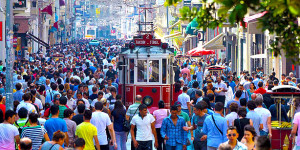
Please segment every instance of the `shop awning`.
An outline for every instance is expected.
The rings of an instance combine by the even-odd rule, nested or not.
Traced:
[[[214,50],[221,49],[225,49],[224,45],[223,44],[223,38],[225,35],[225,33],[222,33],[218,35],[212,39],[208,42],[203,45],[203,49],[204,48],[207,50]]]
[[[195,18],[187,25],[186,30],[186,34],[195,35],[197,35],[196,28],[197,30],[198,24],[196,18]]]
[[[250,17],[246,17],[242,20],[245,22],[249,22],[256,19],[263,17],[267,12],[268,11],[263,11],[265,12],[258,13],[254,15],[248,16]]]
[[[206,50],[200,47],[197,47],[187,52],[187,55],[194,56],[201,56],[206,55],[215,54],[215,51],[213,50]]]
[[[267,58],[266,54],[256,54],[258,55],[253,55],[249,57],[252,58],[254,59],[257,58]]]
[[[48,44],[37,37],[32,34],[27,32],[26,35],[28,36],[34,41],[40,44],[48,49],[49,48],[50,48],[49,44]]]
[[[178,32],[176,33],[164,36],[164,39],[169,38],[173,38],[177,37],[182,36],[182,33]]]

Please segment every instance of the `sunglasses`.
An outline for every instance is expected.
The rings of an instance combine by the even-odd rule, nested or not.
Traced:
[[[228,134],[229,137],[233,136],[234,137],[237,135],[235,134]]]

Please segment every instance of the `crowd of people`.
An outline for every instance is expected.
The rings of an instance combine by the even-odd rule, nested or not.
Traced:
[[[14,66],[14,77],[13,110],[6,110],[5,101],[5,67],[0,64],[1,77],[0,94],[0,149],[41,150],[79,149],[92,150],[110,150],[115,149],[122,150],[131,149],[125,144],[130,136],[132,150],[152,150],[153,146],[160,150],[181,150],[185,149],[206,150],[244,150],[248,149],[265,150],[271,149],[270,141],[272,138],[271,121],[278,120],[277,114],[281,112],[283,121],[289,121],[292,115],[288,115],[288,110],[293,106],[288,106],[286,101],[283,101],[282,112],[277,111],[274,101],[267,92],[277,85],[284,85],[299,86],[292,73],[287,76],[283,74],[279,81],[274,73],[268,76],[264,74],[262,67],[253,72],[243,71],[239,76],[230,68],[231,64],[211,56],[206,59],[177,61],[178,66],[175,70],[174,80],[175,96],[168,110],[163,100],[159,100],[157,108],[151,115],[146,105],[142,103],[143,96],[136,95],[134,104],[125,107],[118,89],[119,83],[118,71],[117,67],[119,48],[113,45],[123,45],[124,41],[112,40],[102,40],[102,47],[96,47],[88,46],[87,41],[82,41],[62,47],[54,47],[45,54],[30,54],[28,59],[17,60]],[[291,138],[295,137],[300,118],[300,99],[295,99],[295,120]],[[212,74],[205,68],[211,65],[221,65],[226,67],[221,74]],[[296,147],[300,146],[300,140],[296,140]]]

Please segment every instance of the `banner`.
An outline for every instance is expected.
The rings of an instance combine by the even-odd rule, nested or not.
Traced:
[[[4,22],[0,21],[0,41],[4,40],[3,39],[3,29],[2,31],[3,27],[3,23]]]

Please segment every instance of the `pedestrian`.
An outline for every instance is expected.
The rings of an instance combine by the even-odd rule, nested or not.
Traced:
[[[72,120],[77,123],[75,124],[77,125],[81,124],[84,120],[83,119],[83,115],[85,110],[85,106],[84,101],[81,100],[82,104],[79,104],[76,109],[78,110],[78,115],[77,113],[74,117],[73,115]],[[79,100],[78,102],[80,102]]]
[[[111,113],[112,117],[113,124],[116,138],[117,148],[118,146],[117,150],[121,150],[126,149],[127,133],[128,132],[125,132],[123,128],[123,124],[126,118],[126,108],[125,110],[124,106],[121,101],[117,100],[115,103],[115,106]]]
[[[41,145],[40,150],[64,150],[64,148],[62,146],[64,143],[66,137],[64,136],[67,135],[63,132],[59,130],[55,132],[54,131],[53,136],[51,141],[47,141]]]
[[[263,98],[260,94],[255,100],[255,101],[257,108],[254,109],[255,112],[260,115],[260,116],[262,120],[263,128],[264,129],[260,130],[260,136],[267,135],[271,138],[272,138],[272,132],[271,128],[272,130],[271,123],[271,114],[269,110],[265,108],[264,109],[262,105],[263,103]]]
[[[187,94],[188,89],[185,85],[185,87],[183,87],[183,93],[178,96],[178,100],[182,105],[182,111],[183,111],[191,116],[190,100],[190,96],[188,95]]]
[[[230,111],[230,113],[226,115],[225,119],[227,120],[228,127],[230,126],[234,126],[233,125],[234,120],[238,118],[238,113],[237,115],[238,109],[239,107],[237,103],[231,103],[229,107]]]
[[[64,111],[68,108],[66,106],[67,102],[67,98],[64,96],[63,96],[59,98],[59,118],[63,119],[64,117]],[[52,114],[50,114],[50,118],[51,118]]]
[[[92,111],[90,110],[86,110],[84,113],[84,122],[77,126],[75,134],[77,138],[82,138],[84,139],[86,144],[85,145],[85,149],[90,150],[95,150],[95,146],[97,150],[100,150],[100,146],[97,135],[97,129],[94,125],[90,123],[90,121],[92,118]],[[93,142],[95,141],[95,143]],[[94,141],[93,140],[94,138]]]
[[[238,133],[236,128],[233,126],[232,126],[228,128],[227,131],[227,135],[228,141],[224,143],[226,144],[229,144],[233,150],[248,150],[247,146],[246,146],[238,140],[236,139],[239,137],[239,133]]]
[[[145,104],[141,104],[139,107],[139,114],[134,116],[131,121],[131,128],[130,133],[131,131],[132,140],[136,149],[137,150],[152,150],[152,139],[153,141],[152,135],[154,135],[155,144],[154,144],[156,148],[158,147],[157,134],[156,135],[155,125],[155,121],[154,117],[150,114],[147,114],[147,107]],[[135,127],[137,128],[136,135],[136,137],[134,133],[134,129]]]
[[[22,100],[19,105],[17,107],[16,111],[18,114],[19,109],[23,107],[27,109],[28,113],[37,113],[37,111],[34,105],[32,104],[31,95],[30,93],[25,93],[27,94],[24,94],[22,98],[23,98],[23,102]]]
[[[254,92],[254,93],[263,95],[264,93],[265,95],[266,91],[263,87],[263,85],[264,85],[262,81],[259,81],[258,83],[258,87]]]
[[[73,116],[74,112],[69,108],[67,109],[65,109],[64,112],[64,119],[67,125],[68,133],[69,143],[68,141],[69,145],[65,145],[68,147],[72,147],[74,144],[75,138],[75,134],[76,128],[77,126],[75,121],[71,120]]]
[[[38,150],[41,145],[42,145],[43,139],[46,141],[48,141],[50,140],[46,130],[43,126],[38,125],[38,114],[34,113],[30,113],[29,116],[29,122],[30,126],[26,127],[24,127],[21,136],[21,138],[27,137],[31,139],[32,141],[32,150]]]
[[[256,135],[260,136],[260,130],[264,129],[263,128],[263,125],[262,120],[259,114],[258,114],[253,110],[257,107],[256,106],[255,102],[251,100],[252,101],[248,101],[247,106],[249,110],[249,111],[246,116],[246,118],[248,118],[252,120],[253,122],[253,127],[255,128],[256,134]]]
[[[251,119],[247,118],[246,117],[247,113],[246,108],[242,107],[241,106],[238,110],[238,112],[237,112],[239,116],[238,118],[234,120],[233,125],[234,126],[236,126],[237,130],[238,134],[239,132],[238,140],[241,141],[242,137],[243,139],[244,133],[244,127],[249,124],[252,126],[253,126],[253,123]]]
[[[117,147],[117,142],[116,144],[115,134],[112,123],[109,116],[106,113],[102,112],[103,106],[104,105],[100,102],[96,102],[95,105],[95,112],[92,113],[92,117],[90,121],[97,129],[97,137],[100,145],[100,149],[103,150],[109,150],[109,144],[113,145],[116,149]],[[108,128],[110,135],[111,139],[108,143],[106,131],[106,126]]]
[[[29,138],[25,137],[21,139],[20,138],[20,142],[19,149],[22,150],[31,150],[32,148],[32,140]]]
[[[15,86],[17,91],[14,93],[13,94],[14,101],[18,101],[21,102],[22,101],[22,97],[24,94],[22,90],[22,84],[21,83],[17,83]]]
[[[226,110],[226,114],[231,113],[229,111],[229,107],[231,103],[237,103],[239,107],[241,106],[240,103],[240,98],[242,94],[242,91],[241,90],[237,90],[235,94],[235,95],[234,99],[227,102]]]
[[[82,138],[77,138],[74,143],[74,149],[77,150],[84,150],[85,146],[85,140]]]
[[[157,150],[166,150],[166,147],[164,142],[164,138],[162,137],[160,132],[162,123],[164,118],[168,117],[170,113],[168,109],[165,109],[165,104],[163,100],[160,100],[158,103],[159,109],[154,111],[153,114],[154,119],[155,117],[155,125],[158,141],[158,146]]]
[[[268,136],[259,136],[255,141],[255,146],[256,150],[272,150],[272,146],[270,140],[271,138],[266,137]]]
[[[223,117],[224,105],[222,102],[217,102],[215,106],[215,112],[213,115],[207,116],[205,120],[204,121],[202,132],[206,135],[207,135],[207,149],[210,150],[217,150],[220,144],[226,141],[227,141],[227,139],[226,132],[228,127],[227,124],[227,120]]]
[[[249,125],[246,125],[244,128],[244,137],[241,142],[249,148],[247,149],[250,149],[251,150],[255,148],[255,140],[257,136],[256,132],[253,126]]]
[[[217,84],[215,86],[215,91],[214,91],[216,95],[216,99],[214,100],[217,102],[222,102],[223,104],[224,106],[225,104],[225,98],[226,100],[225,95],[225,91],[226,93],[228,89],[227,88],[226,84],[222,82],[222,80],[220,76],[218,76],[217,79]]]
[[[5,114],[5,118],[4,122],[0,124],[0,144],[0,149],[3,150],[15,150],[15,141],[17,145],[20,141],[19,132],[16,126],[11,125],[15,122],[16,114],[15,112],[11,110],[7,110]]]
[[[182,128],[186,127],[186,125],[185,121],[182,117],[178,116],[178,111],[177,107],[173,105],[170,110],[172,114],[163,120],[160,132],[161,132],[161,136],[166,140],[166,150],[186,150],[186,146],[187,132]]]

